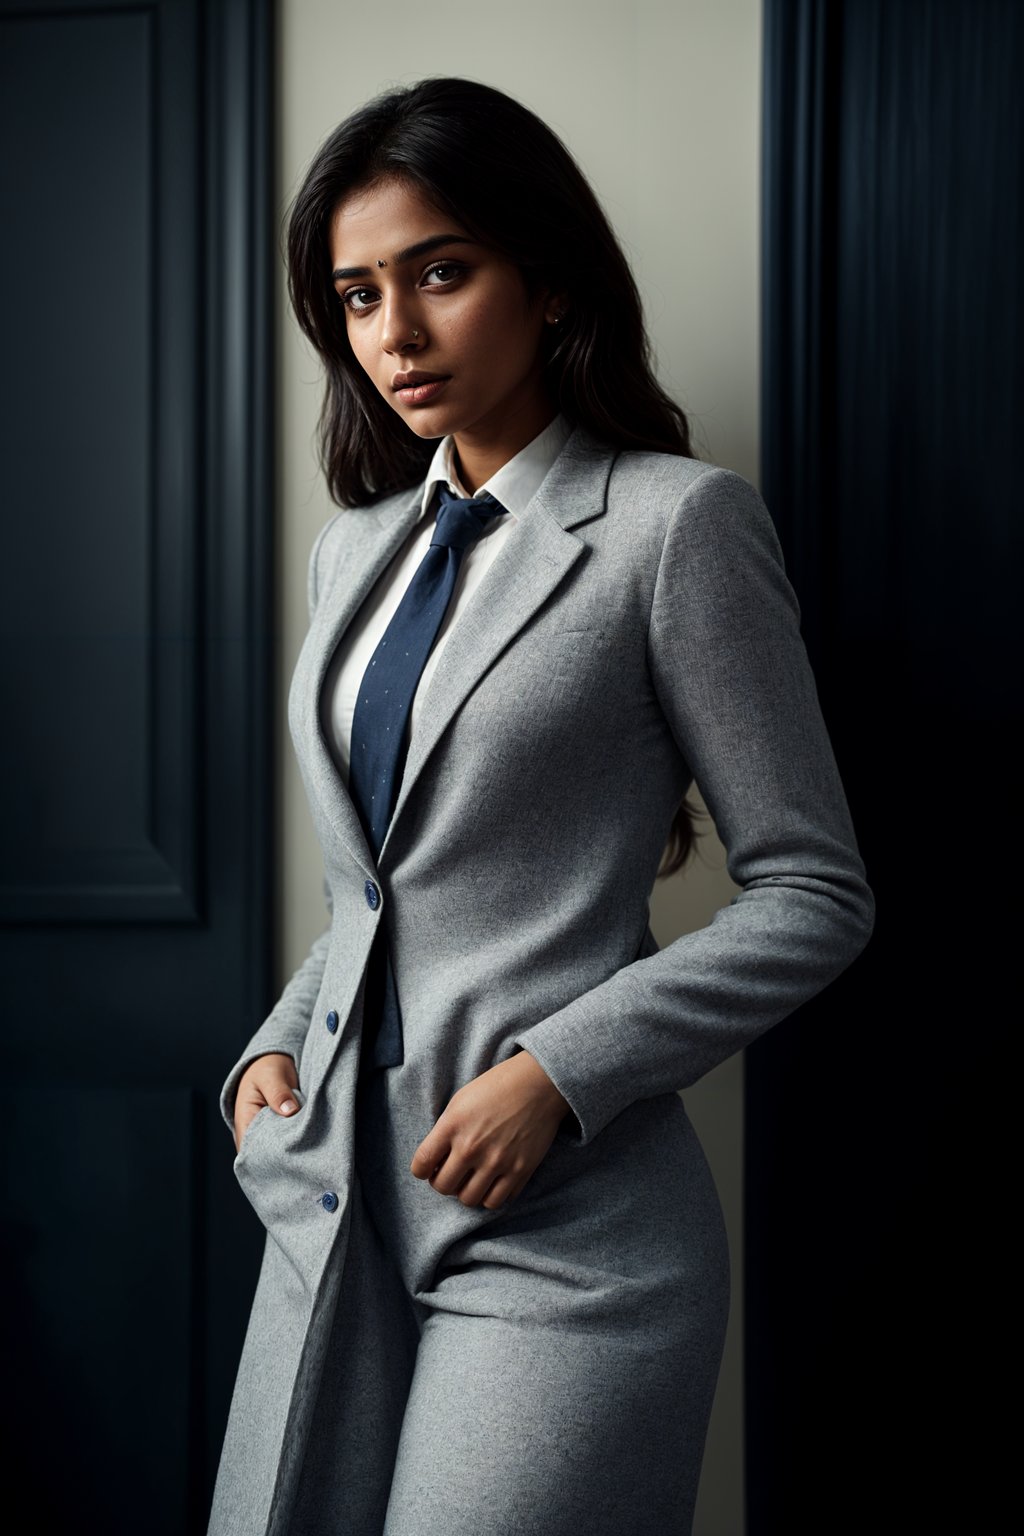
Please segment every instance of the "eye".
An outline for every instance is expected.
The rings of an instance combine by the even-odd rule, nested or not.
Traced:
[[[344,307],[357,313],[370,307],[376,298],[375,290],[363,287],[349,289],[339,296]]]
[[[438,262],[427,268],[423,275],[424,282],[432,278],[436,278],[437,282],[429,282],[427,286],[447,286],[458,280],[468,270],[464,264],[454,261],[447,260]]]

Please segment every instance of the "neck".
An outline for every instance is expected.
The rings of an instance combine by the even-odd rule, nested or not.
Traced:
[[[485,424],[454,434],[454,455],[459,479],[469,494],[473,494],[552,422],[557,414],[555,406],[545,399],[531,402],[504,415],[499,426],[491,427]]]

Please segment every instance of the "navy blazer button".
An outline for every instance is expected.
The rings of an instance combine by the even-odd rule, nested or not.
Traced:
[[[324,1209],[328,1212],[334,1212],[337,1208],[339,1203],[337,1194],[332,1191],[326,1191],[321,1198],[321,1203]]]
[[[326,1014],[326,1027],[332,1034],[336,1032],[339,1022],[339,1017],[337,1012],[332,1009]]]
[[[371,909],[375,910],[379,904],[380,898],[379,892],[373,881],[367,879],[364,889],[365,897],[368,905]]]

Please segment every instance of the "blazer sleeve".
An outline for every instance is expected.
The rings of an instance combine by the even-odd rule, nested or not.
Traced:
[[[727,868],[741,891],[708,925],[631,964],[514,1038],[535,1056],[567,1100],[580,1128],[559,1131],[561,1138],[584,1145],[634,1100],[686,1087],[810,999],[851,963],[870,938],[875,910],[799,626],[799,611],[773,523],[758,492],[737,474],[713,467],[689,484],[671,513],[656,576],[646,652],[653,686],[679,750],[694,774],[727,852]]]
[[[330,925],[313,943],[306,958],[290,979],[274,1008],[247,1045],[225,1080],[219,1098],[221,1114],[233,1139],[235,1100],[240,1079],[249,1065],[262,1054],[278,1053],[291,1055],[297,1066],[324,974],[331,935]],[[321,530],[314,543],[308,567],[307,592],[310,622],[313,618],[321,588],[320,569],[326,536],[341,514],[336,514]],[[333,920],[333,896],[325,878],[324,889],[328,914]]]

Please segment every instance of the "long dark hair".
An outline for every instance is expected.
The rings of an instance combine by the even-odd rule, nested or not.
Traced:
[[[288,292],[299,325],[326,366],[326,388],[319,423],[320,457],[331,495],[339,506],[361,506],[422,481],[436,443],[416,437],[380,395],[352,354],[342,308],[331,279],[329,235],[334,208],[350,192],[390,178],[408,180],[477,239],[518,264],[530,294],[545,288],[568,296],[561,325],[547,328],[545,381],[552,400],[572,426],[580,425],[613,446],[692,456],[687,417],[655,379],[638,290],[625,257],[591,188],[560,138],[529,109],[492,87],[460,78],[435,78],[385,92],[346,118],[320,147],[291,206],[287,232]],[[695,809],[683,800],[672,823],[659,879],[679,870],[693,848]]]

